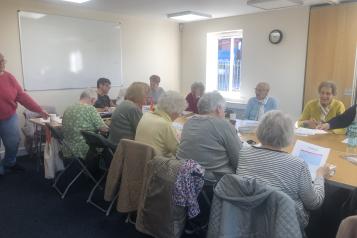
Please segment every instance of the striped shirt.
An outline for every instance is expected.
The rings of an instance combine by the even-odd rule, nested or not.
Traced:
[[[306,163],[302,160],[288,153],[266,149],[267,148],[251,147],[243,147],[241,151],[237,169],[237,174],[243,177],[256,178],[258,182],[272,186],[281,190],[291,197],[296,203],[298,210],[298,215],[303,226],[307,226],[309,217],[307,210],[312,210],[318,208],[323,202],[325,194],[324,189],[324,178],[318,175],[313,183]]]

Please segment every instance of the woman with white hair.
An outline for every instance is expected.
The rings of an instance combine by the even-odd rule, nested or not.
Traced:
[[[289,116],[277,110],[266,113],[259,125],[256,134],[258,139],[262,145],[261,146],[243,147],[240,153],[240,159],[236,173],[240,176],[254,178],[259,182],[275,187],[289,195],[296,203],[298,216],[304,228],[308,223],[308,214],[307,210],[317,209],[323,202],[325,194],[324,191],[324,177],[328,177],[329,170],[327,165],[320,167],[317,171],[315,180],[313,182],[307,165],[303,160],[281,150],[292,143],[294,134],[293,122]]]
[[[186,108],[187,104],[184,97],[177,92],[171,91],[167,91],[159,98],[158,103],[153,112],[149,112],[145,113],[139,122],[136,131],[135,140],[141,142],[151,145],[157,152],[159,154],[166,156],[171,156],[176,154],[177,147],[178,145],[178,141],[175,130],[172,126],[172,123],[183,111]]]
[[[209,179],[216,179],[212,172],[229,173],[234,173],[237,167],[241,146],[241,142],[234,127],[226,120],[224,119],[225,101],[223,97],[217,92],[211,92],[203,95],[198,102],[198,110],[200,115],[197,115],[188,120],[184,125],[181,137],[181,141],[178,149],[177,158],[180,159],[191,159],[196,161],[206,170],[205,177]]]
[[[71,151],[68,151],[66,147],[63,148],[63,153],[65,157],[75,156],[80,158],[85,159],[89,148],[81,134],[81,130],[97,131],[98,130],[105,132],[107,132],[108,128],[105,124],[102,119],[99,115],[95,107],[93,106],[97,99],[97,93],[91,89],[87,89],[81,93],[79,102],[67,108],[64,113],[62,122],[63,126],[63,134],[65,142],[71,147]]]

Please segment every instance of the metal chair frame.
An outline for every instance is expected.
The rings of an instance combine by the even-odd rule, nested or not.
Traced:
[[[72,185],[76,182],[81,175],[84,174],[90,178],[94,183],[97,183],[97,181],[88,169],[81,158],[74,156],[71,157],[66,159],[70,160],[70,161],[61,172],[57,174],[52,185],[52,186],[59,194],[62,200],[63,199],[64,199]],[[59,181],[64,174],[71,166],[75,164],[75,163],[79,164],[81,168],[81,169],[74,177],[69,183],[63,191],[57,185]],[[71,153],[73,156],[73,153],[70,146],[63,140],[63,136],[62,136],[58,133],[54,127],[53,127],[48,123],[46,123],[46,127],[50,130],[51,134],[51,137],[55,138],[61,146],[66,147]]]
[[[82,134],[85,139],[87,144],[90,146],[97,148],[107,149],[112,157],[113,157],[116,146],[110,143],[107,139],[100,135],[90,131],[81,131]],[[107,208],[104,208],[96,203],[92,200],[94,194],[97,189],[102,189],[101,184],[105,179],[107,176],[109,165],[107,165],[107,166],[104,170],[104,172],[95,185],[92,189],[87,199],[87,202],[106,214],[106,216],[108,216],[119,194],[117,194],[115,198],[112,200]],[[98,154],[100,160],[102,154]]]

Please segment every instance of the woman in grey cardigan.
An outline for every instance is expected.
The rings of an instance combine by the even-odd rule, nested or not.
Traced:
[[[328,165],[318,168],[315,180],[313,182],[307,165],[303,160],[281,150],[292,143],[294,134],[293,123],[289,116],[280,111],[274,110],[266,114],[259,125],[256,134],[262,145],[259,147],[255,146],[251,147],[244,147],[240,153],[240,159],[238,164],[237,173],[240,177],[256,178],[258,182],[272,186],[277,188],[289,195],[296,203],[298,210],[298,214],[300,221],[304,227],[308,224],[308,214],[307,210],[317,209],[323,202],[325,194],[324,191],[324,177],[328,176],[329,172]]]
[[[141,82],[133,82],[129,87],[126,92],[124,100],[117,106],[112,115],[111,119],[112,119],[109,131],[109,141],[114,144],[118,144],[122,138],[131,139],[135,138],[136,129],[139,122],[143,114],[142,111],[142,105],[145,105],[146,100],[149,90],[149,85],[145,83]]]

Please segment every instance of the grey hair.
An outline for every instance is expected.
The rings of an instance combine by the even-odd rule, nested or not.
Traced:
[[[261,87],[262,87],[267,90],[270,91],[270,85],[266,82],[259,82],[256,86],[256,88]]]
[[[293,121],[290,116],[278,110],[272,110],[274,111],[267,112],[264,116],[259,125],[256,132],[257,137],[262,144],[262,145],[266,145],[278,148],[283,148],[288,146],[292,143],[294,134],[294,130]]]
[[[194,82],[191,86],[191,91],[196,90],[194,89],[199,89],[203,92],[204,92],[205,88],[204,84],[201,82]]]
[[[97,92],[95,90],[91,89],[86,89],[81,93],[80,98],[80,99],[89,98],[87,99],[92,99],[92,98],[96,99],[97,97]]]
[[[220,107],[224,108],[225,106],[225,100],[221,94],[215,91],[216,92],[213,92],[205,93],[199,100],[197,105],[199,114],[206,114],[210,113],[215,112],[218,107]]]
[[[324,81],[320,83],[318,87],[318,91],[320,94],[320,92],[323,87],[330,88],[331,88],[332,92],[332,93],[335,97],[337,93],[337,88],[335,83],[331,81]]]
[[[167,91],[160,96],[157,107],[158,109],[163,111],[170,115],[174,113],[182,113],[187,107],[187,103],[184,97],[179,93],[175,91]]]

